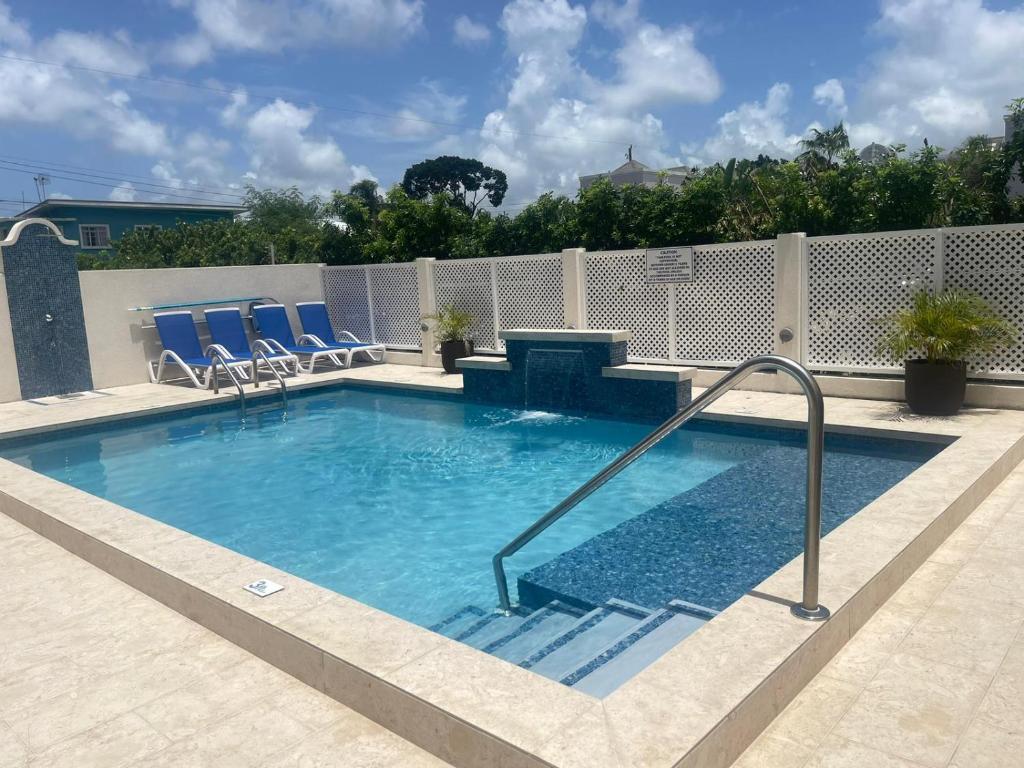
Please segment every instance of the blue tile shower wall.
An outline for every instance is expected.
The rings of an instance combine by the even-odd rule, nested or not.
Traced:
[[[511,368],[510,372],[472,368],[463,370],[464,397],[469,401],[520,408],[542,407],[558,409],[558,405],[529,392],[527,385],[528,359],[531,351],[547,353],[550,360],[558,357],[557,353],[580,353],[582,357],[582,375],[574,375],[565,382],[552,380],[558,373],[535,375],[531,380],[533,388],[550,386],[570,389],[565,398],[567,409],[597,414],[657,420],[664,420],[691,401],[691,381],[680,382],[602,377],[601,368],[626,364],[627,342],[567,342],[508,340],[506,344],[506,356]],[[536,365],[539,359],[530,359],[531,365]]]
[[[1,248],[21,394],[26,399],[87,390],[93,387],[76,258],[76,248],[62,244],[43,224],[24,228],[16,244]],[[46,322],[47,313],[54,319]]]

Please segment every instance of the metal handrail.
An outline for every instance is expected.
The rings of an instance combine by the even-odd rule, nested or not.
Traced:
[[[787,372],[800,384],[808,403],[807,456],[807,491],[804,542],[802,602],[791,606],[791,612],[802,619],[817,621],[828,619],[829,610],[818,603],[821,514],[821,488],[824,418],[824,404],[819,386],[808,370],[790,358],[774,355],[765,355],[752,358],[740,364],[631,448],[622,454],[512,540],[495,555],[492,561],[501,610],[507,614],[512,610],[503,560],[519,550],[603,485],[690,419],[753,373],[766,370],[775,370]]]
[[[219,394],[219,382],[217,370],[218,361],[223,367],[225,371],[238,390],[240,413],[242,419],[244,420],[246,416],[246,405],[245,394],[241,384],[234,374],[230,367],[220,353],[211,349],[207,351],[211,360],[211,372],[214,394]]]
[[[287,410],[287,387],[283,378],[274,367],[262,350],[257,349],[253,351],[252,362],[252,372],[254,387],[258,389],[259,385],[259,379],[257,363],[260,358],[267,363],[267,367],[279,383],[283,406]]]

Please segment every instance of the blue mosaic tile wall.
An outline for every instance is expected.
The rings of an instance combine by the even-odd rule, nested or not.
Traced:
[[[464,397],[470,401],[510,407],[561,410],[662,421],[691,401],[691,381],[682,382],[611,378],[602,376],[601,368],[626,364],[626,342],[561,342],[509,340],[506,344],[506,356],[512,371],[498,371],[483,369],[463,369]],[[576,353],[582,356],[582,365],[568,364],[569,356],[555,353]],[[550,364],[551,369],[538,372],[534,368]],[[527,381],[528,358],[530,377]],[[550,397],[556,390],[558,397]]]
[[[22,398],[27,399],[87,390],[93,387],[76,259],[77,248],[62,244],[46,226],[34,225],[24,229],[15,245],[2,248],[3,266]],[[46,314],[52,315],[52,322],[46,322]]]
[[[530,608],[557,599],[587,611],[613,597],[654,609],[676,598],[720,611],[802,552],[805,503],[806,450],[801,436],[798,442],[770,447],[698,486],[649,509],[522,575],[518,581],[519,603]],[[920,443],[880,449],[859,438],[828,434],[823,462],[822,536],[828,533],[941,450],[939,445]]]

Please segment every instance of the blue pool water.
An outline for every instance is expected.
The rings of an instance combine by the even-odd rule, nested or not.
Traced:
[[[438,398],[347,388],[294,396],[286,419],[278,409],[252,414],[244,426],[230,409],[134,421],[76,432],[0,444],[0,455],[32,469],[422,625],[430,625],[466,605],[493,606],[495,599],[490,560],[496,550],[652,428],[650,424],[510,410]],[[706,423],[694,423],[666,440],[508,562],[509,580],[539,567],[652,509],[662,507],[717,476],[743,475],[743,465],[782,447],[803,445],[800,433]],[[925,462],[940,448],[918,443],[829,437],[826,488],[857,487],[857,509]],[[800,493],[803,480],[786,467],[793,489]],[[857,510],[825,517],[829,528]],[[793,547],[801,546],[797,524]]]

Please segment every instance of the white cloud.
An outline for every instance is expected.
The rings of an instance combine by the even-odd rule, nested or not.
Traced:
[[[841,118],[845,117],[848,111],[844,86],[841,81],[834,77],[815,86],[813,90],[813,98],[816,103],[825,107],[829,114]]]
[[[116,149],[129,153],[154,156],[169,153],[170,147],[166,126],[145,115],[134,106],[127,92],[112,86],[110,78],[98,72],[39,65],[26,61],[3,59],[0,63],[0,82],[17,84],[5,90],[4,108],[0,111],[0,124],[54,125],[78,137],[103,140]],[[107,37],[96,34],[61,31],[37,41],[33,40],[26,25],[11,17],[9,9],[0,2],[0,33],[14,55],[61,64],[139,74],[146,72],[145,59],[128,38],[120,33]]]
[[[455,41],[460,44],[466,46],[473,46],[485,43],[489,41],[491,37],[491,31],[485,24],[474,21],[465,15],[460,15],[455,20],[453,26],[453,33]]]
[[[132,202],[136,200],[137,192],[133,184],[127,181],[120,184],[109,192],[109,199],[113,201],[124,202]]]
[[[568,0],[513,0],[505,6],[498,26],[504,33],[508,53],[515,57],[516,69],[508,87],[505,105],[485,116],[476,153],[485,162],[506,171],[510,180],[509,200],[520,200],[550,189],[570,193],[577,187],[579,175],[602,171],[619,164],[628,144],[637,145],[637,158],[657,168],[679,162],[666,151],[667,142],[662,122],[646,109],[657,104],[703,102],[715,97],[721,87],[712,63],[697,50],[692,30],[685,26],[663,28],[640,19],[638,2],[605,2],[592,5],[594,17],[620,39],[611,60],[617,65],[612,78],[604,80],[587,71],[580,61],[578,51],[588,23],[587,9]]]
[[[315,116],[315,109],[302,108],[281,98],[256,110],[247,118],[244,129],[251,164],[250,177],[256,186],[279,187],[297,186],[307,192],[326,194],[336,188],[344,188],[358,179],[340,147],[330,138],[316,138],[309,135]],[[366,173],[366,168],[360,168],[359,173]]]
[[[858,98],[850,104],[851,137],[858,146],[873,140],[885,142],[898,141],[917,147],[926,136],[932,144],[952,148],[969,135],[979,133],[1001,133],[1003,106],[1013,97],[1024,94],[1024,44],[1024,6],[1020,5],[1004,10],[993,10],[981,0],[884,0],[874,31],[885,47],[872,58],[866,78],[859,84]]]
[[[786,124],[791,96],[791,87],[785,83],[775,83],[769,89],[763,102],[753,101],[740,104],[737,108],[724,114],[717,120],[718,132],[699,147],[684,147],[690,154],[690,163],[707,164],[726,161],[731,158],[754,158],[761,153],[777,158],[790,158],[799,152],[801,137],[807,134],[795,134],[788,131]]]
[[[190,9],[196,22],[196,30],[172,41],[164,52],[170,59],[184,66],[193,66],[213,58],[216,51],[277,53],[287,49],[340,46],[365,47],[396,45],[407,39],[422,27],[424,4],[422,0],[188,0],[179,4]]]

